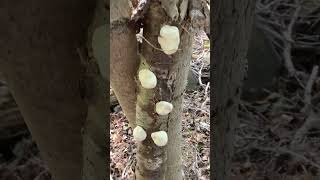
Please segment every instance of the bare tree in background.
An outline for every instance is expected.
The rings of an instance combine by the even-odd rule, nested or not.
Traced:
[[[253,13],[255,5],[255,0],[216,0],[213,4],[212,16],[213,20],[213,24],[211,24],[213,41],[213,74],[212,78],[213,82],[213,96],[214,122],[213,129],[214,127],[213,141],[214,146],[213,153],[215,158],[210,161],[213,162],[214,174],[216,180],[229,180],[231,177],[231,165],[233,153],[233,144],[235,133],[234,131],[238,124],[237,114],[241,91],[241,88],[246,71],[247,62],[246,57],[248,44],[250,37],[250,33],[253,20]]]

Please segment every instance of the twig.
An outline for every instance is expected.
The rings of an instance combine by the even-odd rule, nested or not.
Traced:
[[[210,99],[211,98],[207,97],[208,93],[208,90],[210,86],[210,82],[208,82],[206,86],[205,91],[204,97],[206,98],[204,102],[202,103],[201,108],[201,109],[205,109],[204,108],[206,104]]]
[[[157,50],[164,52],[165,51],[161,49],[156,47],[142,35],[140,34],[136,34],[136,36],[141,38],[147,42],[150,46]],[[180,50],[182,49],[178,49],[176,50]]]
[[[159,48],[156,47],[142,35],[141,34],[137,34],[136,36],[141,38],[146,41],[149,45],[155,49],[163,52],[163,50]]]
[[[292,38],[292,33],[294,24],[295,24],[302,6],[298,5],[289,24],[287,28],[287,32],[286,30],[283,34],[286,39],[286,40],[284,43],[283,55],[285,62],[286,66],[290,76],[295,76],[296,74],[296,70],[292,61],[291,55],[292,43],[294,42]],[[294,1],[298,4],[298,0],[296,0]]]
[[[202,78],[201,80],[202,74],[202,70],[204,66],[204,64],[202,61],[201,67],[198,73],[199,76],[198,77],[199,82],[200,86],[204,86],[204,84],[202,82]]]
[[[307,83],[304,94],[304,101],[305,105],[302,111],[308,113],[311,109],[311,101],[312,97],[311,92],[312,94],[312,88],[314,83],[317,78],[319,67],[316,65],[315,65],[312,70],[312,72]]]
[[[128,168],[129,170],[132,166],[134,161],[134,156],[131,155],[133,154],[131,154],[127,163],[127,164],[122,173],[121,178],[124,179],[127,177],[128,173],[127,174]]]

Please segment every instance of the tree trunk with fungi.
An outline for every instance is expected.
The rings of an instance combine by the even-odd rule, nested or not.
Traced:
[[[211,25],[213,32],[213,61],[214,68],[213,81],[213,90],[214,126],[213,145],[214,143],[213,156],[213,168],[215,172],[215,180],[227,180],[231,179],[231,166],[233,151],[233,143],[235,132],[238,122],[237,115],[242,83],[245,74],[246,64],[246,57],[248,44],[253,18],[253,12],[255,5],[254,0],[215,0],[213,6],[212,17],[215,19]]]
[[[135,138],[144,141],[138,144],[136,179],[160,179],[177,180],[182,179],[181,162],[181,126],[182,96],[185,88],[191,57],[191,49],[193,37],[189,28],[190,19],[194,22],[203,16],[197,6],[195,11],[189,12],[188,5],[193,6],[200,2],[184,0],[183,1],[171,0],[162,1],[163,8],[158,0],[147,1],[143,0],[138,2],[140,9],[137,16],[131,16],[136,14],[132,14],[129,1],[125,0],[111,2],[110,10],[111,30],[111,61],[110,65],[111,75],[111,85],[125,114],[134,130],[133,134],[139,134]],[[167,55],[161,50],[158,42],[158,38],[161,27],[166,24],[179,27],[180,50],[172,55]],[[146,89],[142,87],[139,81],[138,74],[143,68],[147,68],[153,72],[158,80],[157,86],[153,89]],[[138,56],[136,36],[135,28],[140,26],[134,20],[141,18],[146,9],[148,13],[144,15],[144,39],[149,42],[144,41],[142,45],[142,51]],[[173,110],[169,115],[159,116],[155,110],[156,103],[160,101],[166,101],[173,105]],[[165,146],[156,146],[150,135],[156,131],[167,134],[169,141]],[[185,18],[185,14],[189,14],[191,18]],[[146,5],[150,5],[148,10]]]
[[[136,121],[137,125],[143,128],[147,134],[146,139],[138,143],[136,174],[136,180],[153,179],[166,180],[178,180],[182,179],[181,158],[181,145],[182,137],[181,132],[182,106],[183,94],[186,86],[191,57],[193,36],[186,19],[179,19],[179,14],[176,8],[180,7],[176,1],[163,1],[161,6],[160,0],[151,0],[144,21],[143,38],[144,40],[142,44],[139,69],[137,73],[137,83],[138,89],[136,111]],[[159,44],[158,39],[161,29],[164,25],[175,26],[178,28],[180,41],[179,50],[172,54],[168,55],[162,50]],[[145,70],[149,70],[154,74],[157,80],[157,85],[153,88],[148,88],[144,87],[139,73]],[[155,143],[157,138],[155,132],[166,132],[168,141],[164,146]],[[160,101],[164,101],[170,103],[168,108],[173,110],[168,114],[159,112],[158,107]],[[157,137],[164,138],[164,142],[167,137]],[[185,15],[181,14],[182,18]]]

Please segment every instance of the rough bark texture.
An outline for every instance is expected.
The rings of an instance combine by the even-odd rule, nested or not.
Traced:
[[[213,2],[213,9],[212,13],[213,21],[211,28],[213,31],[213,76],[211,76],[213,81],[213,107],[214,111],[213,138],[214,149],[212,150],[214,156],[212,160],[215,178],[217,180],[230,180],[230,175],[231,161],[233,153],[233,144],[235,127],[237,126],[238,122],[237,116],[239,100],[242,83],[243,78],[245,74],[247,47],[253,18],[254,0],[218,0]]]
[[[131,15],[131,6],[132,8],[131,1],[129,0],[111,0],[110,5],[110,22],[112,23],[117,21],[126,20],[130,19]]]
[[[82,143],[81,128],[87,115],[87,106],[84,100],[80,82],[81,76],[81,64],[76,49],[83,46],[86,40],[87,28],[92,18],[95,2],[93,1],[77,0],[63,1],[65,0],[47,1],[38,0],[26,1],[28,0],[16,1],[5,0],[0,2],[0,21],[1,25],[0,32],[0,70],[4,75],[7,82],[23,116],[29,129],[39,148],[42,156],[47,163],[53,175],[54,179],[59,180],[81,179],[82,164]]]
[[[110,54],[110,82],[111,86],[114,91],[119,102],[125,114],[129,121],[131,127],[135,127],[135,118],[136,90],[136,84],[134,78],[136,74],[138,63],[137,49],[137,45],[135,27],[129,24],[129,20],[130,16],[127,14],[119,14],[117,11],[127,12],[130,8],[128,0],[120,0],[116,1],[111,1],[110,12],[111,20],[115,21],[111,21],[110,38],[111,47]],[[119,6],[118,4],[123,4],[123,6]]]
[[[107,161],[107,145],[110,145],[106,143],[107,141],[106,130],[107,114],[109,114],[107,110],[107,104],[108,100],[106,97],[106,89],[108,89],[104,80],[99,73],[91,78],[88,78],[92,84],[93,90],[92,88],[93,96],[88,99],[88,112],[87,116],[86,121],[83,128],[83,158],[84,162],[83,169],[83,180],[105,180],[107,177],[107,172],[109,172]]]
[[[175,25],[179,27],[181,40],[179,48],[181,49],[174,54],[169,56],[154,48],[148,43],[144,41],[142,44],[142,49],[139,68],[147,68],[154,72],[158,80],[157,85],[154,89],[144,89],[137,80],[138,90],[136,112],[137,125],[143,126],[147,133],[147,139],[138,144],[136,174],[136,180],[142,180],[151,179],[158,180],[182,180],[181,157],[181,143],[182,139],[181,132],[181,119],[183,92],[186,86],[191,57],[191,52],[193,36],[182,29],[180,25],[172,23],[169,19],[159,0],[151,0],[149,8],[144,21],[144,37],[152,44],[157,47],[160,47],[157,40],[159,35],[160,29],[164,24]],[[167,145],[163,147],[156,146],[151,138],[151,133],[160,130],[167,131],[169,141]],[[169,115],[163,116],[159,116],[155,111],[155,104],[159,101],[166,101],[173,104],[173,110]],[[188,25],[184,24],[182,25],[188,29]]]

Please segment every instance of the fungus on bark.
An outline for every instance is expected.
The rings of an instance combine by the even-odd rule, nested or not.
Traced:
[[[134,140],[138,141],[142,141],[145,140],[147,135],[144,129],[140,126],[136,126],[133,131],[133,136]]]
[[[180,38],[179,29],[175,26],[164,25],[160,30],[160,36],[158,37],[158,41],[161,47],[165,54],[170,55],[176,52],[178,49],[180,41]]]
[[[153,132],[151,135],[151,137],[154,142],[157,146],[165,146],[167,144],[168,140],[168,136],[166,132],[164,131],[156,131],[158,132]]]
[[[157,114],[162,115],[167,115],[172,111],[173,107],[174,106],[170,103],[165,101],[160,101],[156,103],[156,110]]]
[[[139,79],[141,83],[142,87],[147,88],[145,89],[150,89],[155,88],[157,83],[157,79],[154,73],[151,71],[147,69],[143,69],[139,71],[138,76]]]

